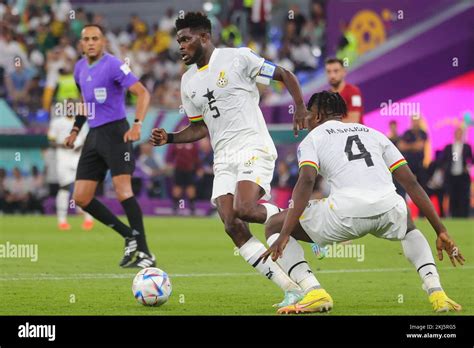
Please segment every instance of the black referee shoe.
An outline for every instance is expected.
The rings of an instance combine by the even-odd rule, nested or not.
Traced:
[[[119,263],[120,267],[126,267],[132,260],[136,253],[137,249],[137,242],[135,238],[125,238],[125,248],[124,255],[122,259]]]
[[[156,260],[154,255],[153,254],[149,255],[143,252],[138,252],[137,258],[136,258],[134,262],[131,263],[123,267],[130,268],[142,268],[155,267],[156,265]]]

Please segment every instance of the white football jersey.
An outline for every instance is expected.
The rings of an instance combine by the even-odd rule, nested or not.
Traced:
[[[340,216],[357,217],[367,217],[385,213],[396,205],[399,201],[394,186],[391,173],[400,166],[407,163],[401,153],[385,135],[371,128],[355,123],[346,123],[332,120],[326,122],[312,130],[301,143],[298,148],[298,160],[300,168],[305,165],[313,166],[321,175],[327,179],[331,189],[329,198],[333,208]]]
[[[83,126],[76,139],[74,149],[58,148],[56,150],[56,159],[58,163],[58,169],[61,165],[68,166],[75,165],[76,167],[79,160],[81,152],[74,150],[83,145],[88,132],[88,127],[86,122]],[[63,144],[65,140],[69,135],[74,123],[74,118],[69,118],[64,116],[60,116],[52,119],[48,132],[48,139],[53,142],[59,145]]]
[[[257,75],[268,76],[273,76],[275,65],[265,62],[264,58],[260,57],[247,48],[217,48],[213,51],[208,65],[198,69],[196,65],[191,66],[182,77],[181,86],[181,97],[184,108],[191,122],[204,121],[208,128],[216,162],[227,155],[231,155],[244,150],[259,149],[277,156],[276,150],[265,123],[263,115],[259,107],[259,94],[256,84]]]

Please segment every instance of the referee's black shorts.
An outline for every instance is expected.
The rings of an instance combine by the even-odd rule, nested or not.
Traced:
[[[123,136],[130,127],[126,119],[121,120],[115,121],[90,129],[85,141],[79,161],[76,176],[76,180],[84,180],[103,181],[109,168],[112,176],[127,174],[131,175],[135,168],[135,161],[133,155],[133,149],[132,142],[124,143]]]

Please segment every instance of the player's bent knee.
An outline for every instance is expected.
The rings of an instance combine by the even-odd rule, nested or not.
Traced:
[[[253,220],[256,210],[256,204],[244,203],[237,203],[235,209],[236,214],[239,219],[246,221]]]
[[[132,191],[122,191],[118,190],[116,191],[117,199],[121,202],[133,196],[134,195]]]
[[[90,203],[93,198],[93,196],[89,197],[84,195],[74,193],[73,195],[73,199],[76,205],[82,208],[85,208]]]

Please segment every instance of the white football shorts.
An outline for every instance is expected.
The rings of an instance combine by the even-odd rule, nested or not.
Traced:
[[[311,200],[300,218],[300,223],[302,227],[311,239],[316,243],[322,247],[329,244],[342,242],[362,237],[367,234],[371,234],[376,237],[391,240],[400,240],[405,237],[407,230],[407,207],[405,202],[401,196],[399,196],[399,201],[393,208],[386,212],[381,214],[369,217],[344,217],[338,216],[332,207],[330,195],[328,198],[317,200]]]
[[[214,177],[211,203],[215,206],[215,202],[218,197],[229,193],[235,195],[237,182],[247,180],[255,183],[262,187],[265,193],[262,199],[267,200],[271,198],[271,184],[277,156],[261,149],[246,151],[240,155],[237,153],[227,157],[222,156],[215,159],[214,168]]]

